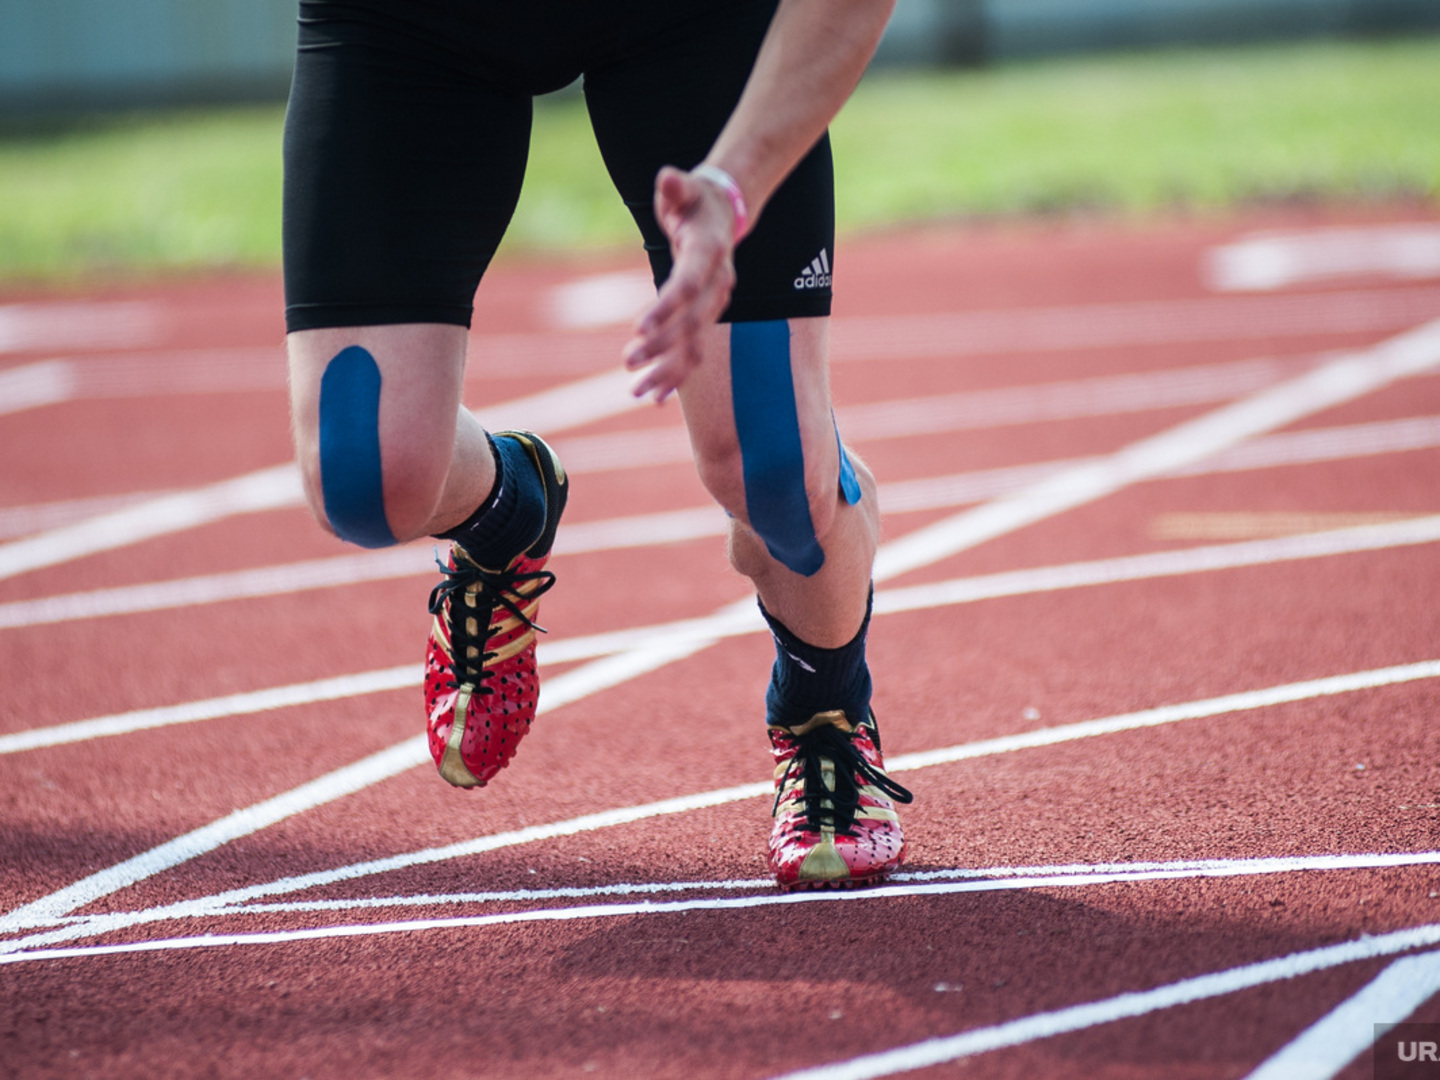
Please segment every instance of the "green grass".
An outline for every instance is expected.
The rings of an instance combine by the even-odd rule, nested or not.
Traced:
[[[166,268],[266,265],[277,262],[280,242],[280,110],[272,107],[113,118],[59,134],[13,137],[0,141],[0,279],[69,277]]]
[[[1279,200],[1380,200],[1440,196],[1440,38],[1378,43],[1320,43],[1262,48],[1156,53],[1020,65],[985,72],[888,76],[868,81],[833,127],[838,167],[846,182],[838,190],[840,219],[849,227],[944,215],[1015,214],[1083,209],[1142,215],[1177,209],[1218,209]]]
[[[1440,37],[1361,43],[1328,42],[1219,50],[1172,51],[1018,64],[978,71],[873,73],[834,125],[842,230],[933,218],[1087,211],[1129,216],[1228,208],[1275,200],[1364,201],[1440,198]],[[108,118],[52,134],[0,136],[0,280],[61,280],[127,272],[278,264],[281,108],[267,107]],[[560,95],[540,103],[526,190],[504,249],[508,252],[634,244],[633,224],[609,186],[578,95]]]

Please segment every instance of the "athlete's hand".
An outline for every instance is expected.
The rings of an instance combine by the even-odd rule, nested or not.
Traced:
[[[625,366],[632,370],[648,368],[632,390],[638,398],[651,393],[660,404],[683,383],[702,358],[701,334],[726,308],[736,278],[733,263],[735,216],[728,196],[714,184],[668,166],[660,171],[656,181],[655,210],[658,221],[671,242],[673,269],[654,302],[635,322],[635,335],[622,352]]]

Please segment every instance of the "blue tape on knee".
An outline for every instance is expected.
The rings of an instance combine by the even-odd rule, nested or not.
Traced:
[[[370,353],[359,346],[348,347],[331,359],[321,379],[319,411],[319,441],[321,484],[326,515],[337,536],[368,549],[387,546],[397,543],[387,523],[384,507],[378,419],[382,374]]]
[[[741,453],[747,512],[752,526],[773,557],[794,572],[810,577],[823,566],[825,556],[814,531],[805,484],[803,453],[791,370],[789,325],[785,320],[730,324],[732,401]]]

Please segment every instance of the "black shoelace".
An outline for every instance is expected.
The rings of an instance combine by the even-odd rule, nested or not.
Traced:
[[[913,802],[913,794],[864,759],[849,736],[833,725],[828,724],[801,736],[795,736],[796,752],[782,779],[771,814],[778,810],[781,794],[797,767],[803,770],[805,822],[801,830],[818,834],[823,827],[832,827],[837,834],[854,835],[854,821],[859,808],[860,786],[856,781],[857,774],[897,802],[907,804]],[[821,758],[829,758],[834,764],[835,788],[833,792],[824,785]]]
[[[556,581],[555,575],[547,570],[520,572],[512,568],[497,572],[483,569],[464,559],[456,559],[456,567],[446,566],[437,556],[436,561],[445,577],[431,592],[428,606],[431,614],[441,615],[445,601],[450,600],[451,651],[457,686],[473,682],[480,694],[489,694],[493,689],[483,685],[484,665],[497,654],[483,649],[495,606],[500,605],[528,628],[541,632],[547,632],[523,613],[522,606],[546,592]],[[466,615],[472,610],[466,607],[464,595],[472,586],[476,586],[477,602],[474,612],[478,627],[479,663],[476,667],[468,654],[477,639],[468,632]],[[520,591],[520,586],[533,581],[539,584],[527,595]]]

